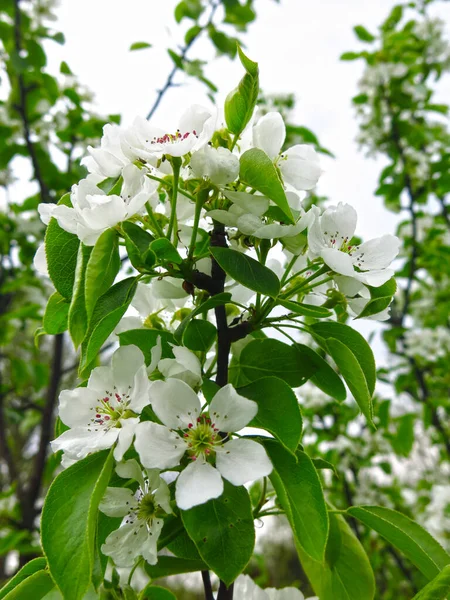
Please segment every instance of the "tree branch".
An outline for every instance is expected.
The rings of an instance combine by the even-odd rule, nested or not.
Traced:
[[[27,95],[25,83],[21,73],[17,73],[18,88],[19,94],[19,104],[15,107],[20,116],[22,123],[24,137],[28,152],[32,163],[33,171],[33,177],[38,183],[42,202],[47,203],[51,200],[48,188],[44,180],[37,155],[35,146],[31,140],[31,134],[30,125],[27,112]],[[15,52],[19,57],[22,50],[21,19],[20,0],[14,0],[15,11],[14,12],[14,28]]]
[[[203,583],[205,595],[205,600],[214,600],[214,597],[211,584],[210,575],[208,570],[206,570],[201,572],[202,576]]]
[[[180,69],[175,63],[168,76],[166,81],[162,88],[157,92],[157,96],[147,116],[147,120],[151,119],[159,106],[165,94],[170,88],[175,86],[173,81],[175,76]],[[185,44],[181,49],[180,57],[181,63],[185,60],[188,52],[203,32],[212,22],[217,9],[221,2],[211,2],[211,12],[208,20],[206,24],[198,30],[196,34],[192,36],[188,43]]]

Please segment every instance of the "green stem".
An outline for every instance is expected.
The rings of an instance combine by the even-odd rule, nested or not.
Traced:
[[[173,185],[171,182],[158,177],[147,173],[147,177],[151,179],[159,182],[163,185],[172,189]],[[194,202],[195,202],[195,197],[193,196],[183,188],[180,188],[183,195],[187,197]]]
[[[267,479],[265,476],[263,480],[263,485],[260,498],[258,504],[255,508],[253,512],[253,514],[254,518],[258,518],[260,512],[262,508],[266,502],[267,488]]]
[[[234,136],[230,150],[232,151],[236,145],[238,141],[240,135],[236,134]]]
[[[324,274],[330,271],[329,267],[327,265],[323,265],[318,271],[305,280],[299,284],[295,286],[290,290],[287,291],[279,296],[283,299],[288,299],[295,295],[300,291],[305,288],[309,287],[309,284],[314,280]]]
[[[177,247],[177,234],[175,225],[176,223],[176,213],[178,190],[179,180],[179,176],[181,165],[181,159],[178,157],[171,157],[171,161],[173,172],[173,181],[171,201],[171,211],[167,236],[169,240],[172,238],[172,234],[174,234],[173,244]]]
[[[287,278],[292,268],[296,261],[297,261],[298,257],[297,255],[294,255],[290,262],[289,262],[287,266],[280,282],[282,288],[285,283]],[[298,274],[296,273],[293,277],[294,277]]]
[[[136,562],[132,569],[131,570],[128,579],[128,583],[127,581],[128,586],[131,586],[132,576],[133,578],[134,573],[139,565],[142,563],[143,559],[141,556]]]
[[[157,221],[154,215],[151,207],[148,201],[145,205],[148,216],[152,226],[153,226],[155,230],[160,237],[165,237],[163,231]]]

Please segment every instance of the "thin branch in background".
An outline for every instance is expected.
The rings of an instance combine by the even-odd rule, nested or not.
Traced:
[[[233,596],[234,584],[231,584],[229,588],[228,589],[222,580],[220,583],[220,585],[217,600],[233,600]]]
[[[150,121],[160,104],[164,96],[169,89],[176,86],[173,80],[175,76],[180,69],[175,63],[167,78],[165,83],[161,89],[157,92],[157,96],[146,118]],[[183,46],[180,51],[180,59],[182,63],[185,60],[188,52],[207,27],[212,24],[217,9],[221,3],[220,1],[216,2],[211,2],[211,11],[207,23],[198,30],[196,34],[192,36],[188,43]]]
[[[33,177],[38,183],[42,202],[47,203],[51,201],[49,190],[44,180],[37,155],[36,149],[31,139],[31,132],[29,120],[27,112],[27,92],[24,80],[22,74],[18,72],[17,76],[19,96],[19,104],[15,107],[20,116],[22,122],[24,138],[32,164],[33,170]],[[14,12],[14,26],[15,48],[16,54],[20,56],[22,49],[21,20],[20,0],[14,0],[15,11]]]
[[[205,600],[214,600],[214,596],[213,594],[209,570],[205,570],[201,572],[203,583],[205,595]]]

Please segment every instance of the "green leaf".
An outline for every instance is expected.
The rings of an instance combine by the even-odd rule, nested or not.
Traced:
[[[166,238],[159,238],[151,243],[150,247],[157,257],[161,263],[170,263],[181,264],[183,260],[174,245]]]
[[[201,304],[194,309],[190,314],[185,317],[178,327],[174,334],[175,339],[181,344],[182,342],[184,332],[190,320],[197,315],[204,313],[219,306],[229,303],[231,300],[231,293],[227,292],[224,292],[211,297]]]
[[[391,278],[390,280],[378,288],[367,286],[370,292],[371,299],[365,306],[362,312],[358,315],[358,319],[376,314],[383,311],[389,306],[396,291],[397,287],[395,278]]]
[[[450,592],[450,566],[447,566],[412,599],[415,600],[444,600]]]
[[[75,348],[79,346],[85,337],[88,325],[88,321],[85,303],[85,278],[87,265],[92,252],[92,248],[81,243],[78,252],[77,265],[75,273],[75,279],[72,298],[69,310],[68,321],[68,326],[70,335]]]
[[[271,160],[263,150],[256,148],[245,151],[240,158],[240,178],[242,182],[255,189],[272,200],[283,212],[286,216],[287,223],[294,223],[292,213],[287,200],[284,188],[277,171]]]
[[[150,248],[150,244],[154,241],[154,237],[142,228],[131,222],[125,221],[122,225],[122,229],[124,234],[127,253],[131,263],[137,270],[145,272],[152,268],[156,262],[157,258],[155,254]]]
[[[416,419],[416,415],[412,414],[406,414],[396,419],[397,429],[395,435],[389,436],[390,438],[391,444],[395,452],[400,455],[407,457],[411,453],[415,439],[414,432],[414,426]]]
[[[78,249],[80,242],[77,236],[67,232],[61,228],[55,218],[51,218],[46,231],[45,240],[45,250],[49,275],[57,291],[67,300],[71,299],[75,277]],[[71,207],[70,194],[65,194],[57,204]]]
[[[340,56],[340,60],[345,61],[352,61],[361,57],[361,54],[356,52],[345,52]]]
[[[159,586],[154,586],[150,584],[139,594],[139,600],[177,600],[175,595],[167,589]]]
[[[42,543],[51,575],[66,600],[81,600],[90,585],[94,560],[94,549],[98,507],[109,480],[113,464],[112,451],[103,451],[88,456],[59,474],[50,487],[43,508],[41,529]]]
[[[15,588],[21,583],[35,573],[41,571],[46,568],[47,562],[45,558],[41,557],[33,559],[29,562],[16,573],[0,590],[0,600],[2,600]]]
[[[359,40],[366,42],[372,42],[376,39],[375,36],[370,33],[366,28],[361,25],[356,25],[353,29],[355,33]]]
[[[106,292],[97,302],[90,323],[89,330],[84,341],[83,340],[80,367],[80,374],[87,374],[91,363],[96,357],[101,347],[117,325],[127,309],[132,299],[136,289],[137,282],[135,277],[131,277],[117,283]]]
[[[68,316],[70,303],[57,292],[56,292],[50,296],[45,311],[43,319],[43,328],[46,334],[56,335],[67,330]]]
[[[328,352],[338,367],[352,394],[357,403],[370,425],[374,427],[373,418],[373,407],[371,398],[364,373],[353,352],[344,344],[338,340],[330,337],[327,341]]]
[[[162,577],[165,577],[177,574],[189,573],[208,569],[207,565],[201,560],[194,560],[169,556],[159,556],[157,564],[153,565],[145,564],[145,570],[152,580]]]
[[[450,563],[450,557],[438,542],[422,527],[401,513],[387,508],[375,506],[356,506],[347,510],[348,514],[355,517],[367,526],[375,530],[391,544],[395,546],[429,579],[436,577],[441,570]]]
[[[250,60],[242,51],[238,44],[237,48],[240,60],[246,72],[236,88],[227,95],[224,108],[226,123],[229,131],[237,136],[243,131],[250,120],[255,107],[259,92],[259,71],[258,64]]]
[[[316,371],[316,365],[304,358],[295,348],[275,339],[266,338],[253,340],[246,345],[239,356],[239,361],[240,369],[245,377],[251,382],[269,376],[274,376],[283,380],[292,387],[297,387],[304,384]]]
[[[162,351],[162,358],[173,358],[173,354],[171,344],[177,345],[172,333],[164,330],[152,329],[144,329],[129,330],[118,334],[120,345],[136,345],[143,352],[147,366],[151,361],[151,350],[156,345],[158,337],[161,337]]]
[[[42,600],[51,590],[55,588],[55,584],[47,571],[39,570],[34,573],[25,579],[15,587],[5,596],[4,595],[5,600]]]
[[[243,570],[252,556],[255,540],[255,536],[251,503],[247,490],[242,486],[236,487],[224,480],[224,492],[220,497],[186,511],[181,511],[183,523],[189,535],[196,545],[200,555],[205,562],[228,587]]]
[[[183,345],[193,351],[207,352],[211,347],[215,340],[217,335],[216,327],[208,321],[201,319],[192,319],[188,324],[184,332],[183,339]]]
[[[328,322],[324,323],[316,323],[311,326],[312,332],[326,340],[331,337],[337,339],[347,346],[355,356],[364,373],[370,395],[374,392],[376,380],[376,370],[375,361],[372,350],[362,335],[350,327],[341,323]]]
[[[307,576],[320,600],[373,600],[375,593],[375,580],[369,560],[360,543],[343,518],[330,513],[330,532],[327,547],[325,564],[312,560],[297,543],[297,549],[301,562]]]
[[[121,263],[119,253],[118,234],[115,229],[108,229],[101,234],[94,247],[91,254],[87,265],[85,279],[85,303],[88,322],[91,318],[97,301],[112,285],[116,276],[120,269]]]
[[[285,511],[291,525],[296,541],[310,557],[318,561],[323,561],[327,542],[329,525],[327,510],[319,477],[310,458],[303,452],[298,450],[294,456],[274,440],[265,440],[263,443],[275,469],[270,476],[271,481],[277,493],[278,500]]]
[[[308,361],[315,365],[316,369],[310,381],[313,383],[326,394],[340,401],[346,400],[346,389],[341,379],[331,366],[316,352],[311,348],[302,344],[295,344],[295,349],[308,359]]]
[[[152,46],[150,43],[146,42],[136,42],[132,44],[131,45],[129,49],[130,51],[134,51],[144,49],[151,48]]]
[[[273,435],[289,450],[295,452],[300,441],[302,430],[302,419],[296,395],[288,384],[276,377],[265,377],[237,390],[241,395],[254,401],[258,404],[258,412],[255,418],[250,422],[248,426],[265,429]]]
[[[276,302],[286,308],[292,312],[304,316],[316,318],[326,318],[332,316],[332,311],[326,308],[318,306],[303,304],[297,302],[280,299]]]
[[[236,281],[249,289],[259,293],[273,297],[278,295],[280,288],[280,282],[276,274],[270,269],[262,265],[256,260],[238,251],[229,248],[213,247],[210,250],[214,258],[226,273]]]

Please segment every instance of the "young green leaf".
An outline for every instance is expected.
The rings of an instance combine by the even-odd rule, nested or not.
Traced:
[[[146,42],[136,42],[132,43],[129,49],[130,51],[134,51],[144,49],[151,48],[152,46],[150,43]]]
[[[326,318],[331,316],[332,312],[328,309],[323,307],[305,304],[303,304],[296,302],[278,299],[277,302],[287,309],[296,314],[308,317],[317,318]]]
[[[0,590],[0,600],[2,600],[15,588],[26,579],[37,572],[41,571],[45,569],[47,565],[46,559],[41,557],[33,559],[29,562],[16,573]]]
[[[276,169],[269,157],[263,150],[256,148],[245,151],[240,158],[240,177],[241,181],[265,195],[275,203],[284,213],[286,222],[290,223],[294,223],[292,213],[287,200],[283,185]]]
[[[236,281],[251,290],[268,296],[275,297],[278,295],[280,288],[280,282],[276,274],[270,269],[261,264],[254,259],[238,251],[229,248],[213,247],[210,250],[214,258],[226,273]]]
[[[311,559],[297,542],[297,550],[302,566],[316,593],[321,600],[373,600],[375,595],[375,580],[369,560],[362,546],[345,521],[341,516],[329,514],[330,524],[330,533],[328,539],[325,564]]]
[[[236,88],[229,93],[225,101],[224,111],[226,123],[229,131],[237,136],[243,131],[250,120],[257,101],[259,90],[259,71],[258,64],[252,61],[244,54],[239,46],[237,48],[240,60],[246,72]]]
[[[186,316],[175,331],[174,336],[178,343],[181,344],[183,339],[183,334],[191,319],[199,314],[201,314],[219,306],[229,303],[231,300],[231,293],[225,292],[216,295],[208,299],[204,302],[195,308],[190,314]]]
[[[371,396],[374,392],[376,380],[376,368],[373,353],[369,345],[362,335],[347,325],[335,322],[323,322],[313,324],[311,328],[314,335],[326,339],[331,338],[335,338],[347,346],[355,356],[363,372],[367,382],[367,386]]]
[[[450,566],[447,566],[414,597],[413,600],[445,600],[450,592]]]
[[[182,519],[189,535],[196,545],[200,555],[211,570],[229,586],[243,570],[252,556],[255,540],[255,536],[250,498],[244,486],[236,487],[224,480],[224,493],[219,497],[186,511],[182,511]]]
[[[69,306],[70,306],[69,302],[58,293],[60,292],[55,292],[49,299],[47,303],[43,319],[43,326],[44,332],[50,335],[56,335],[67,330]]]
[[[426,530],[403,514],[387,508],[375,506],[355,506],[347,510],[348,514],[355,517],[367,526],[373,529],[395,546],[429,579],[435,578],[445,566],[450,564],[450,557],[442,547]]]
[[[51,218],[46,231],[45,240],[45,250],[49,275],[57,291],[67,300],[71,300],[75,276],[78,250],[80,242],[77,236],[68,232],[61,228],[55,218]],[[70,198],[70,194],[65,194],[57,204],[62,205],[71,206]]]
[[[109,480],[113,464],[112,452],[103,451],[91,455],[73,465],[57,476],[50,488],[43,507],[41,529],[42,543],[51,575],[66,600],[82,600],[90,584],[93,568],[95,539],[98,507]]]
[[[139,600],[177,600],[175,595],[167,589],[159,586],[154,586],[153,584],[149,584],[139,595]]]
[[[291,525],[295,539],[308,556],[320,562],[324,559],[329,527],[328,515],[322,488],[318,475],[310,458],[303,452],[298,450],[295,457],[278,443],[272,440],[265,440],[264,445],[275,469],[270,476],[271,481],[277,493],[278,500],[285,511]]]
[[[366,28],[361,25],[358,25],[353,28],[355,33],[359,40],[366,42],[372,42],[376,39],[375,36],[370,33]]]
[[[183,345],[193,351],[207,352],[211,347],[215,340],[217,335],[216,327],[208,321],[201,319],[192,319],[188,324],[183,335]]]
[[[169,556],[160,556],[156,565],[145,564],[145,570],[152,580],[162,577],[172,576],[170,575],[189,573],[208,569],[207,565],[201,560],[194,560]]]
[[[85,337],[88,326],[88,321],[85,302],[85,282],[86,268],[93,248],[80,243],[78,252],[77,265],[75,273],[75,279],[72,298],[69,310],[68,319],[68,326],[70,335],[75,348],[79,346]]]
[[[141,329],[129,330],[118,334],[120,345],[136,345],[143,352],[147,366],[151,361],[151,351],[156,344],[159,336],[161,338],[162,350],[162,358],[173,358],[173,354],[171,344],[177,345],[172,333],[164,330],[143,328],[145,329]]]
[[[181,264],[183,260],[174,245],[166,238],[159,238],[151,243],[150,247],[158,259],[159,263],[170,263]]]
[[[85,304],[88,321],[91,319],[96,303],[100,296],[104,295],[113,283],[121,264],[119,253],[118,234],[115,229],[108,229],[101,234],[94,247],[91,254],[87,265],[85,279]]]
[[[34,600],[41,600],[51,591],[56,588],[54,582],[47,571],[43,570],[39,570],[34,573],[25,579],[15,587],[5,596],[4,595],[5,600],[30,600],[31,598]]]
[[[316,369],[311,379],[314,384],[326,394],[340,401],[346,400],[346,389],[341,379],[331,366],[316,352],[308,346],[301,344],[295,344],[294,348],[305,358],[306,358],[316,366]]]
[[[397,287],[395,278],[391,278],[388,282],[378,288],[367,286],[370,292],[371,298],[357,318],[367,317],[381,312],[387,308],[390,304],[396,291]]]
[[[129,221],[125,221],[122,225],[123,234],[124,234],[127,253],[131,263],[137,270],[145,272],[151,269],[156,262],[157,258],[155,254],[150,248],[150,244],[154,241],[154,237],[142,228]]]
[[[258,404],[258,412],[255,418],[250,422],[248,426],[265,429],[277,438],[290,452],[295,452],[299,443],[302,431],[302,419],[297,398],[290,386],[282,380],[276,377],[265,377],[237,390],[241,395],[254,401]]]

